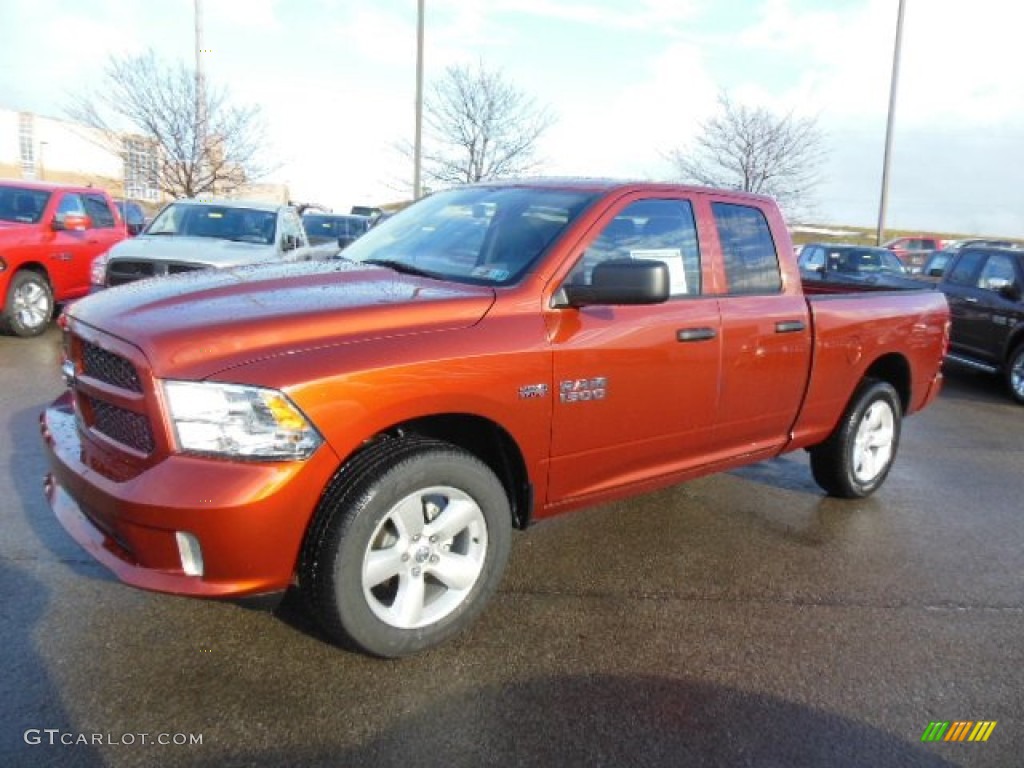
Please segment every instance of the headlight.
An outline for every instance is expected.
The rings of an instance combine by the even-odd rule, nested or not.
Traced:
[[[219,455],[237,458],[272,459],[307,459],[319,446],[323,439],[298,409],[283,393],[272,389],[208,382],[165,381],[163,386],[179,449],[186,452]]]
[[[106,282],[106,269],[109,258],[109,254],[103,254],[93,259],[90,269],[90,284],[98,286],[103,286]]]

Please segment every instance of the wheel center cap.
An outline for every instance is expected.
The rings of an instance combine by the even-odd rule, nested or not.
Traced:
[[[429,547],[423,546],[415,551],[414,557],[415,561],[419,564],[425,563],[429,559],[430,555],[430,551]]]

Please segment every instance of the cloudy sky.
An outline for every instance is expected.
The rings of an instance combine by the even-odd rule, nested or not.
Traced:
[[[723,90],[736,102],[815,118],[826,136],[828,155],[817,197],[816,223],[873,226],[877,221],[897,0],[541,0],[426,0],[426,79],[432,82],[451,64],[481,62],[554,111],[558,119],[539,147],[545,174],[667,179],[673,171],[664,153],[687,145]],[[229,89],[235,100],[260,103],[269,126],[277,181],[288,182],[294,198],[340,207],[402,199],[411,185],[411,165],[393,147],[412,138],[414,124],[416,0],[203,0],[207,77]],[[1006,0],[907,0],[887,223],[893,227],[1024,237],[1024,62],[1021,58],[1024,5]],[[108,55],[154,50],[168,60],[194,61],[193,0],[1,0],[0,5],[0,107],[62,118],[69,93],[99,84]]]

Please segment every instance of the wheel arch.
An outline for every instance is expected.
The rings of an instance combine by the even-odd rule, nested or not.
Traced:
[[[15,269],[11,271],[11,278],[21,272],[26,271],[34,272],[45,278],[48,284],[53,288],[53,283],[49,273],[44,264],[38,261],[27,261],[22,263]]]
[[[1005,365],[1009,363],[1011,356],[1016,349],[1024,343],[1024,322],[1021,322],[1011,331],[1007,338],[1006,344],[1003,353],[1002,363]]]
[[[911,406],[912,390],[912,381],[911,368],[907,359],[903,355],[895,353],[889,353],[877,359],[865,370],[862,380],[873,379],[887,382],[895,389],[899,397],[902,411],[905,415]]]
[[[506,490],[513,516],[513,525],[521,529],[527,527],[531,519],[533,507],[533,491],[529,478],[524,457],[516,441],[505,429],[495,422],[479,415],[464,413],[446,413],[414,418],[396,425],[380,433],[378,437],[401,437],[407,435],[414,435],[446,442],[461,448],[485,463],[496,475]]]

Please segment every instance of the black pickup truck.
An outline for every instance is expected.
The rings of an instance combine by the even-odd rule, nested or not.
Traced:
[[[1017,403],[1024,405],[1024,267],[1024,249],[995,247],[967,247],[960,250],[946,269],[938,287],[946,295],[950,308],[952,325],[950,347],[946,359],[977,369],[1003,375],[1011,395]]]

